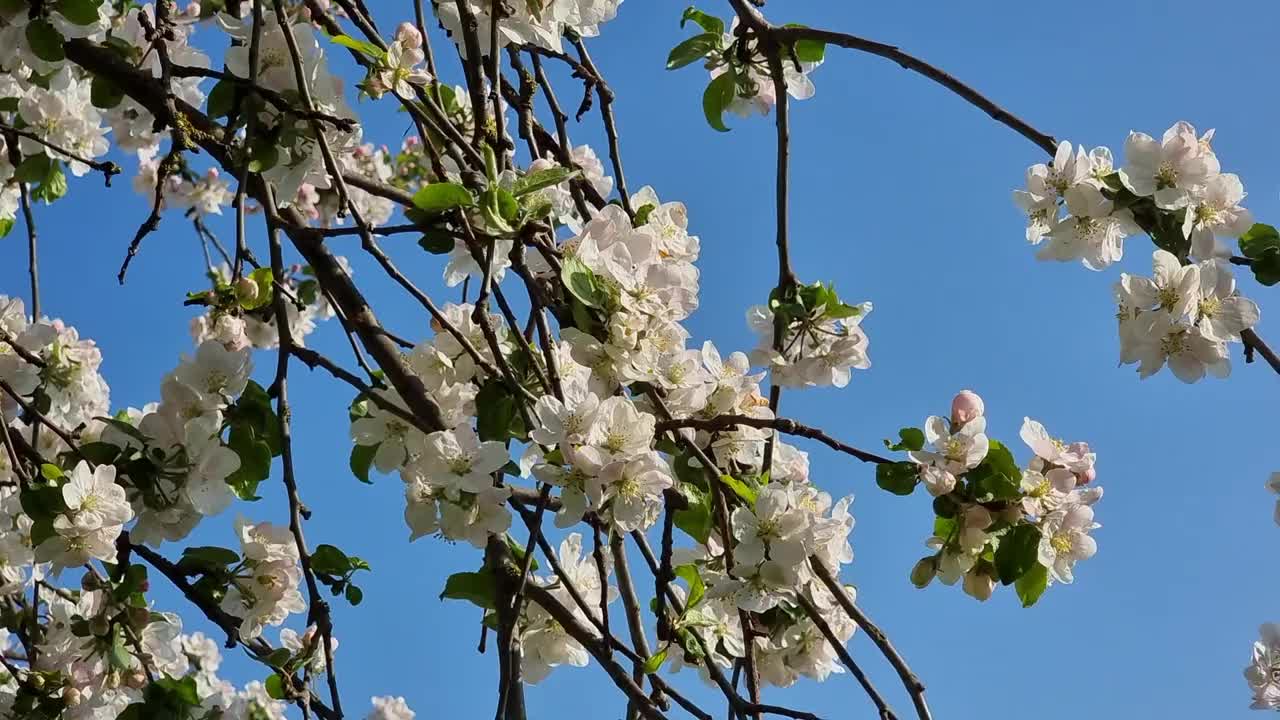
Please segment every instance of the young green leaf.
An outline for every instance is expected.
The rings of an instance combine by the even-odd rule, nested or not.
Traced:
[[[526,174],[515,181],[511,189],[511,194],[518,197],[550,187],[557,185],[578,175],[579,171],[557,166]]]
[[[334,43],[356,51],[374,60],[382,61],[386,56],[386,52],[373,43],[351,37],[344,34],[342,35],[335,35],[330,38]]]
[[[686,23],[690,21],[695,23],[708,33],[712,33],[718,35],[723,35],[724,31],[724,23],[720,18],[706,13],[692,6],[685,9],[680,22],[681,28],[685,27]]]
[[[880,463],[876,469],[876,477],[877,485],[883,489],[898,495],[910,495],[919,481],[919,466],[910,462],[895,462],[893,463]]]
[[[736,97],[736,74],[732,69],[712,79],[704,92],[702,103],[705,117],[712,128],[721,132],[726,132],[730,129],[723,123],[723,114]]]
[[[699,60],[720,49],[722,37],[719,33],[706,32],[686,39],[673,48],[669,53],[666,63],[666,70],[674,70],[688,65]]]
[[[350,453],[349,466],[356,478],[367,484],[373,484],[369,477],[369,472],[378,449],[379,445],[354,445]]]
[[[482,608],[489,609],[495,609],[496,585],[492,573],[485,571],[455,573],[447,578],[445,587],[440,596],[441,599],[455,599],[466,600]]]
[[[1016,581],[1015,588],[1024,608],[1028,608],[1034,605],[1044,592],[1048,584],[1048,568],[1038,563]]]
[[[460,184],[445,182],[427,184],[421,187],[413,197],[414,205],[421,210],[432,213],[438,213],[458,207],[470,207],[475,205],[475,198],[469,190]]]

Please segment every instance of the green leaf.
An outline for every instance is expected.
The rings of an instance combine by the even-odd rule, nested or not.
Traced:
[[[899,429],[900,442],[896,443],[892,443],[888,440],[883,441],[885,445],[889,450],[896,451],[921,451],[925,442],[925,436],[922,430],[911,427]]]
[[[1019,524],[1001,537],[999,546],[995,554],[995,564],[1001,584],[1008,585],[1013,583],[1038,564],[1038,551],[1041,538],[1041,531],[1032,524]]]
[[[266,306],[272,302],[275,290],[273,270],[269,267],[261,267],[253,270],[247,277],[257,285],[257,294],[249,301],[240,300],[241,307],[247,310],[253,310]]]
[[[666,63],[666,70],[674,70],[688,65],[703,58],[720,49],[722,38],[720,33],[707,32],[686,39],[673,48],[669,53]]]
[[[1259,223],[1252,226],[1239,240],[1239,245],[1244,256],[1252,260],[1250,267],[1258,281],[1263,285],[1270,286],[1280,282],[1280,234],[1275,227]]]
[[[879,487],[894,494],[903,496],[910,495],[919,481],[919,466],[910,462],[895,462],[893,463],[880,463],[876,469],[876,480]]]
[[[223,569],[240,561],[239,554],[229,549],[216,546],[200,546],[185,549],[179,561],[179,566],[184,572],[195,571],[206,573]]]
[[[565,257],[562,263],[562,280],[565,288],[585,306],[600,309],[604,304],[600,284],[594,272],[575,256]]]
[[[39,185],[32,192],[33,197],[42,200],[46,203],[51,203],[66,195],[68,184],[60,162],[55,161],[50,164],[49,172]]]
[[[633,227],[639,228],[646,224],[652,212],[658,208],[652,203],[646,203],[635,210],[635,214],[633,222]]]
[[[110,79],[102,75],[94,74],[91,85],[90,101],[93,106],[102,109],[110,109],[116,107],[123,101],[124,93]]]
[[[1009,450],[1000,441],[990,440],[988,454],[979,465],[967,473],[976,496],[980,497],[988,495],[997,500],[1013,500],[1021,497],[1021,470]]]
[[[32,51],[37,57],[48,62],[57,63],[65,60],[65,53],[63,47],[64,39],[48,20],[42,19],[35,19],[28,24],[25,31],[25,36]]]
[[[58,466],[44,462],[40,467],[41,474],[46,480],[53,481],[64,477],[64,473]]]
[[[1015,589],[1024,609],[1034,605],[1044,592],[1048,584],[1048,568],[1038,563],[1015,582]]]
[[[674,525],[694,539],[703,544],[707,543],[713,526],[712,511],[708,495],[696,486],[691,484],[682,482],[680,488],[688,503],[688,508],[677,511],[674,517]]]
[[[103,442],[92,442],[83,444],[79,446],[79,454],[94,464],[110,464],[116,460],[120,454],[120,448],[112,444]]]
[[[432,213],[437,213],[458,207],[469,207],[475,205],[475,198],[469,190],[460,184],[445,182],[425,184],[413,196],[414,206],[421,210]]]
[[[326,544],[319,544],[311,555],[311,563],[313,571],[342,577],[353,570],[352,563],[345,553],[335,546]]]
[[[7,236],[11,231],[15,224],[15,218],[0,218],[0,238]]]
[[[514,221],[519,211],[519,204],[512,193],[502,188],[496,188],[494,191],[495,206],[500,217],[505,221],[509,222]]]
[[[41,153],[28,156],[15,168],[14,179],[20,182],[35,183],[43,181],[50,171],[52,160],[46,155]]]
[[[511,189],[511,194],[518,197],[562,183],[578,175],[579,171],[557,166],[529,173],[516,180]]]
[[[373,484],[368,475],[378,449],[379,445],[354,445],[350,453],[349,466],[356,478],[367,484]]]
[[[741,480],[727,474],[720,475],[721,482],[728,487],[738,496],[749,505],[754,506],[757,498],[757,493],[755,489],[751,487]]]
[[[505,535],[505,540],[509,550],[518,565],[522,567],[526,557],[525,547],[519,543],[509,535]],[[535,571],[539,569],[539,564],[536,557],[529,558],[530,564],[530,569]]]
[[[465,600],[485,609],[496,609],[496,586],[494,576],[489,571],[455,573],[447,578],[445,587],[440,596],[441,599],[452,599]]]
[[[710,15],[691,6],[686,9],[682,16],[680,25],[682,29],[688,21],[693,21],[708,33],[712,33],[721,36],[724,32],[724,23],[720,18]]]
[[[254,380],[249,380],[241,395],[228,413],[234,424],[239,424],[251,430],[255,438],[264,441],[270,449],[273,457],[281,455],[282,449],[282,441],[278,419],[272,407],[270,398],[265,389]]]
[[[645,674],[651,674],[655,673],[661,668],[667,657],[669,647],[665,646],[660,650],[649,657],[644,663],[643,670]]]
[[[386,57],[386,52],[377,46],[378,45],[342,34],[333,36],[329,39],[336,44],[343,46],[356,51],[372,59],[380,61]]]
[[[250,172],[258,173],[267,171],[274,167],[279,161],[279,151],[277,140],[264,136],[255,136],[249,146],[249,163],[248,168]]]
[[[427,232],[422,235],[418,242],[419,247],[432,254],[441,255],[450,253],[455,248],[455,241],[453,237],[444,232]]]
[[[684,564],[673,569],[676,576],[684,580],[689,586],[689,591],[685,606],[688,608],[695,606],[705,595],[705,585],[699,573],[697,566],[692,564]]]
[[[216,119],[228,116],[234,108],[235,83],[223,80],[219,80],[211,89],[207,97],[207,112],[209,116]]]
[[[736,73],[732,70],[728,70],[722,74],[712,79],[704,92],[702,103],[705,117],[710,126],[714,129],[721,132],[726,132],[730,129],[724,125],[722,117],[724,112],[736,97]]]
[[[353,606],[357,606],[363,601],[363,591],[357,586],[348,582],[345,589],[345,599]]]
[[[99,16],[98,10],[100,5],[99,0],[59,0],[55,5],[56,11],[73,24],[80,25],[92,25],[98,22]]]
[[[269,445],[264,441],[255,437],[253,431],[245,424],[239,423],[232,426],[228,447],[236,453],[240,460],[240,467],[225,479],[235,493],[241,500],[257,500],[256,490],[259,483],[269,477],[272,454]]]
[[[283,684],[283,680],[279,674],[271,674],[264,682],[264,688],[268,696],[279,701],[285,699],[286,695]]]
[[[809,38],[799,38],[794,44],[794,48],[796,59],[803,63],[815,63],[822,62],[825,56],[825,43],[821,41]],[[807,26],[792,23],[784,26],[790,28],[803,28]]]
[[[523,421],[519,415],[517,401],[510,394],[503,380],[494,378],[489,380],[481,387],[476,396],[477,418],[477,432],[481,440],[504,441],[513,437],[522,437],[524,433]]]

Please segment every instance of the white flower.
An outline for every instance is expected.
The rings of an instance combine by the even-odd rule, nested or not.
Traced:
[[[808,554],[807,549],[809,518],[803,510],[790,507],[788,490],[775,485],[769,485],[759,492],[754,509],[739,507],[732,513],[733,531],[739,542],[735,549],[735,561],[749,565],[755,565],[768,557],[785,565],[798,566],[804,562]]]
[[[372,698],[373,710],[367,715],[365,720],[414,720],[416,713],[410,709],[403,697],[382,696]]]
[[[655,419],[652,415],[638,411],[632,401],[624,396],[611,396],[601,402],[587,431],[584,445],[578,452],[600,466],[615,460],[625,460],[647,452],[654,437]]]
[[[655,522],[663,507],[663,491],[674,486],[674,482],[666,462],[656,452],[648,452],[630,460],[614,462],[603,468],[596,482],[595,493],[599,499],[599,507],[609,502],[610,518],[621,531],[645,530]]]
[[[381,472],[391,472],[404,464],[408,456],[407,444],[413,436],[420,435],[408,422],[374,402],[369,402],[367,406],[368,415],[353,421],[350,429],[351,435],[356,444],[366,446],[377,446],[372,464]],[[401,407],[403,404],[398,394],[393,391],[388,391],[381,394],[387,401]]]
[[[1144,379],[1158,372],[1167,362],[1174,375],[1184,382],[1193,383],[1203,378],[1207,373],[1220,378],[1230,374],[1230,363],[1225,345],[1221,342],[1205,337],[1197,328],[1178,323],[1161,314],[1153,321],[1135,349],[1136,360],[1140,363],[1139,376]]]
[[[222,343],[210,340],[200,345],[194,358],[185,358],[174,373],[177,380],[203,396],[217,400],[238,396],[245,388],[251,369],[249,350],[228,350]]]
[[[186,481],[185,492],[193,508],[202,515],[209,516],[219,514],[228,507],[233,499],[233,493],[226,481],[228,476],[239,469],[241,462],[237,453],[222,444],[219,437],[220,424],[214,416],[204,416],[189,421],[186,430],[186,447],[192,465]]]
[[[493,484],[492,474],[509,462],[509,454],[503,443],[496,441],[481,441],[471,425],[462,425],[451,431],[438,431],[427,436],[425,451],[422,458],[423,473],[429,483],[448,490],[457,491],[477,492]]]
[[[1253,702],[1250,707],[1257,710],[1273,710],[1280,709],[1280,625],[1272,623],[1265,623],[1259,629],[1260,639],[1254,643],[1251,661],[1244,671],[1245,677],[1253,693]]]
[[[1087,184],[1080,184],[1070,188],[1066,194],[1066,205],[1070,215],[1054,223],[1048,234],[1050,241],[1037,252],[1037,259],[1044,260],[1069,261],[1078,259],[1090,270],[1100,270],[1120,259],[1123,253],[1123,239],[1138,230],[1128,210],[1115,211],[1111,200],[1107,199],[1098,188]]]
[[[1054,580],[1070,584],[1073,580],[1073,568],[1076,562],[1092,557],[1097,551],[1096,541],[1087,533],[1101,526],[1093,521],[1094,513],[1089,505],[1071,504],[1049,514],[1041,522],[1041,540],[1038,553],[1039,562],[1048,568]]]
[[[1128,305],[1145,310],[1158,309],[1175,318],[1181,318],[1195,305],[1198,299],[1201,285],[1200,268],[1194,265],[1182,265],[1174,255],[1158,248],[1153,254],[1153,279],[1122,274],[1120,284]]]
[[[1023,470],[1021,488],[1024,495],[1021,502],[1022,510],[1028,515],[1041,518],[1061,505],[1076,486],[1077,480],[1075,473],[1065,468],[1056,467],[1043,474],[1033,470]]]
[[[99,465],[91,470],[87,461],[80,461],[70,474],[70,479],[62,488],[62,495],[68,510],[67,514],[59,515],[54,522],[54,528],[60,534],[70,536],[81,535],[113,526],[121,526],[134,516],[126,497],[124,488],[116,483],[116,468],[112,465]]]
[[[1153,196],[1157,206],[1164,209],[1176,209],[1186,206],[1190,201],[1193,190],[1207,181],[1219,171],[1217,159],[1212,153],[1206,151],[1192,126],[1182,120],[1168,129],[1159,143],[1145,133],[1131,132],[1125,144],[1126,165],[1119,173],[1125,185],[1138,196]]]
[[[1204,260],[1231,255],[1217,240],[1217,236],[1238,238],[1250,229],[1254,223],[1252,213],[1239,205],[1247,195],[1237,174],[1224,173],[1209,178],[1186,212],[1183,228],[1184,235],[1191,240],[1191,253],[1196,257]]]
[[[1253,327],[1260,319],[1260,310],[1255,302],[1236,293],[1234,274],[1222,260],[1206,260],[1199,265],[1198,302],[1194,308],[1195,324],[1201,335],[1208,339],[1224,342],[1238,342],[1241,331]]]

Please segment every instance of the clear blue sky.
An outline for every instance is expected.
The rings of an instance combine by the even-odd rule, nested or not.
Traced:
[[[1277,468],[1277,377],[1264,365],[1244,366],[1235,345],[1231,378],[1186,386],[1165,373],[1141,383],[1131,368],[1119,368],[1110,288],[1120,270],[1149,273],[1151,244],[1131,238],[1121,267],[1105,273],[1035,261],[1008,193],[1043,152],[942,89],[881,59],[833,49],[814,77],[818,96],[793,107],[793,229],[795,264],[803,280],[834,281],[848,301],[874,301],[867,328],[873,365],[843,390],[788,394],[782,412],[870,449],[899,428],[945,410],[953,392],[969,386],[985,396],[992,434],[1029,456],[1015,435],[1024,414],[1040,419],[1055,434],[1092,443],[1106,497],[1097,507],[1099,555],[1078,568],[1076,584],[1053,588],[1036,608],[1023,611],[1007,589],[981,606],[952,587],[911,588],[906,573],[922,552],[932,519],[926,497],[892,497],[876,489],[870,468],[812,447],[813,479],[835,494],[856,493],[855,562],[844,575],[927,684],[937,717],[959,719],[1021,714],[1049,720],[1083,717],[1245,718],[1249,697],[1240,673],[1260,622],[1280,619],[1280,587],[1270,555],[1280,535],[1263,482]],[[900,45],[976,86],[1048,134],[1119,151],[1130,128],[1157,134],[1179,118],[1218,131],[1215,146],[1225,169],[1241,175],[1259,220],[1280,220],[1275,42],[1280,8],[1261,2],[1087,2],[1070,3],[769,3],[772,20],[829,27]],[[427,539],[408,545],[400,481],[385,476],[364,487],[347,472],[346,388],[298,368],[293,385],[301,492],[314,513],[306,534],[371,561],[361,608],[335,603],[339,673],[349,714],[364,713],[370,694],[403,694],[422,717],[479,717],[491,713],[496,659],[474,653],[481,617],[473,606],[436,600],[447,574],[479,565],[479,552]],[[688,326],[726,351],[750,346],[743,310],[765,299],[774,276],[772,121],[731,119],[732,133],[717,135],[703,122],[699,102],[706,75],[698,68],[664,72],[665,52],[689,33],[678,28],[681,2],[629,0],[590,49],[615,90],[628,181],[689,205],[690,229],[702,238],[702,305]],[[39,210],[45,308],[101,343],[115,407],[155,400],[160,378],[189,347],[183,292],[202,286],[198,243],[188,224],[172,213],[147,241],[123,289],[113,279],[126,246],[147,209],[125,180],[110,190],[89,177],[72,184],[73,199]],[[599,670],[568,668],[528,691],[531,718],[573,711],[594,718],[622,717],[623,702]],[[821,686],[807,681],[767,696],[829,717],[872,717],[873,710],[851,678],[837,675]],[[332,243],[352,259],[389,327],[414,339],[428,332],[415,304],[379,280],[350,237]],[[283,519],[283,490],[277,482],[264,485],[260,504],[240,504],[196,533],[196,542],[232,545],[232,516]],[[399,262],[442,299],[438,262],[404,237],[385,243]],[[0,290],[26,294],[21,226],[0,244]],[[904,715],[910,706],[871,643],[857,635],[852,650]],[[1240,283],[1263,307],[1262,336],[1280,342],[1280,290]],[[395,147],[405,131],[403,114],[380,113],[370,137]],[[227,677],[239,682],[262,677],[261,669],[228,652]],[[348,357],[336,323],[313,335],[314,345]],[[370,2],[384,28],[402,19],[406,3]],[[605,149],[594,116],[572,136]],[[576,104],[577,92],[560,89],[563,104]],[[702,5],[727,17],[727,2]],[[171,599],[159,577],[157,598]]]

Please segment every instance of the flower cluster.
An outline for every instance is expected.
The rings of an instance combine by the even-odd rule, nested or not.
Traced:
[[[1075,562],[1094,556],[1097,545],[1089,533],[1100,526],[1094,522],[1093,506],[1102,495],[1101,487],[1087,487],[1096,478],[1095,455],[1085,442],[1065,443],[1051,436],[1040,423],[1025,417],[1019,435],[1035,455],[1025,469],[1020,468],[1004,445],[986,436],[985,404],[977,394],[967,390],[954,397],[950,418],[930,416],[923,430],[903,428],[899,444],[885,443],[895,450],[908,450],[909,462],[880,464],[876,477],[882,488],[905,496],[921,483],[934,498],[935,529],[927,544],[935,553],[920,560],[910,574],[913,584],[925,588],[936,576],[948,585],[963,580],[964,592],[984,602],[999,584],[1014,584],[1024,606],[1033,605],[1051,582],[1072,583]]]
[[[265,625],[280,625],[289,614],[303,611],[306,607],[299,589],[302,574],[298,564],[298,550],[289,529],[266,522],[253,524],[238,516],[235,525],[240,542],[243,564],[234,572],[221,602],[222,609],[234,616],[242,618],[239,630],[242,637],[249,639],[259,636]]]
[[[1122,274],[1115,287],[1122,364],[1139,363],[1139,376],[1145,378],[1159,371],[1166,363],[1175,376],[1188,384],[1209,375],[1224,377],[1231,372],[1227,342],[1241,342],[1240,333],[1254,326],[1259,320],[1259,309],[1255,302],[1237,294],[1234,275],[1226,261],[1210,258],[1197,264],[1183,265],[1169,252],[1156,250],[1153,257],[1153,278]]]
[[[1126,142],[1124,167],[1116,168],[1110,151],[1103,146],[1088,152],[1065,141],[1059,144],[1052,164],[1037,164],[1027,170],[1026,189],[1014,192],[1014,202],[1028,214],[1027,241],[1041,247],[1039,259],[1080,260],[1088,268],[1099,271],[1122,258],[1124,237],[1145,230],[1157,245],[1153,279],[1122,275],[1116,286],[1122,364],[1139,363],[1139,375],[1145,379],[1167,364],[1183,382],[1196,382],[1208,373],[1221,378],[1231,372],[1226,342],[1240,342],[1240,334],[1259,321],[1257,304],[1236,294],[1234,275],[1225,259],[1230,255],[1220,238],[1241,238],[1242,247],[1257,227],[1275,233],[1269,226],[1255,226],[1251,213],[1240,205],[1246,195],[1238,175],[1220,172],[1220,163],[1211,146],[1212,130],[1200,136],[1190,124],[1180,121],[1168,129],[1159,142],[1145,133],[1131,132]],[[1254,270],[1261,280],[1269,270],[1262,264]],[[1256,250],[1261,253],[1270,240],[1262,237]]]
[[[510,45],[534,45],[558,52],[563,52],[562,39],[567,32],[586,37],[598,36],[598,26],[614,18],[623,0],[536,0],[532,2],[515,4],[504,10],[498,21],[498,48]],[[466,57],[467,51],[463,20],[456,2],[452,0],[433,0],[437,17],[457,45],[461,56]],[[480,52],[489,56],[491,42],[490,29],[492,22],[489,4],[475,0],[466,0],[468,13],[474,18],[473,33]]]

